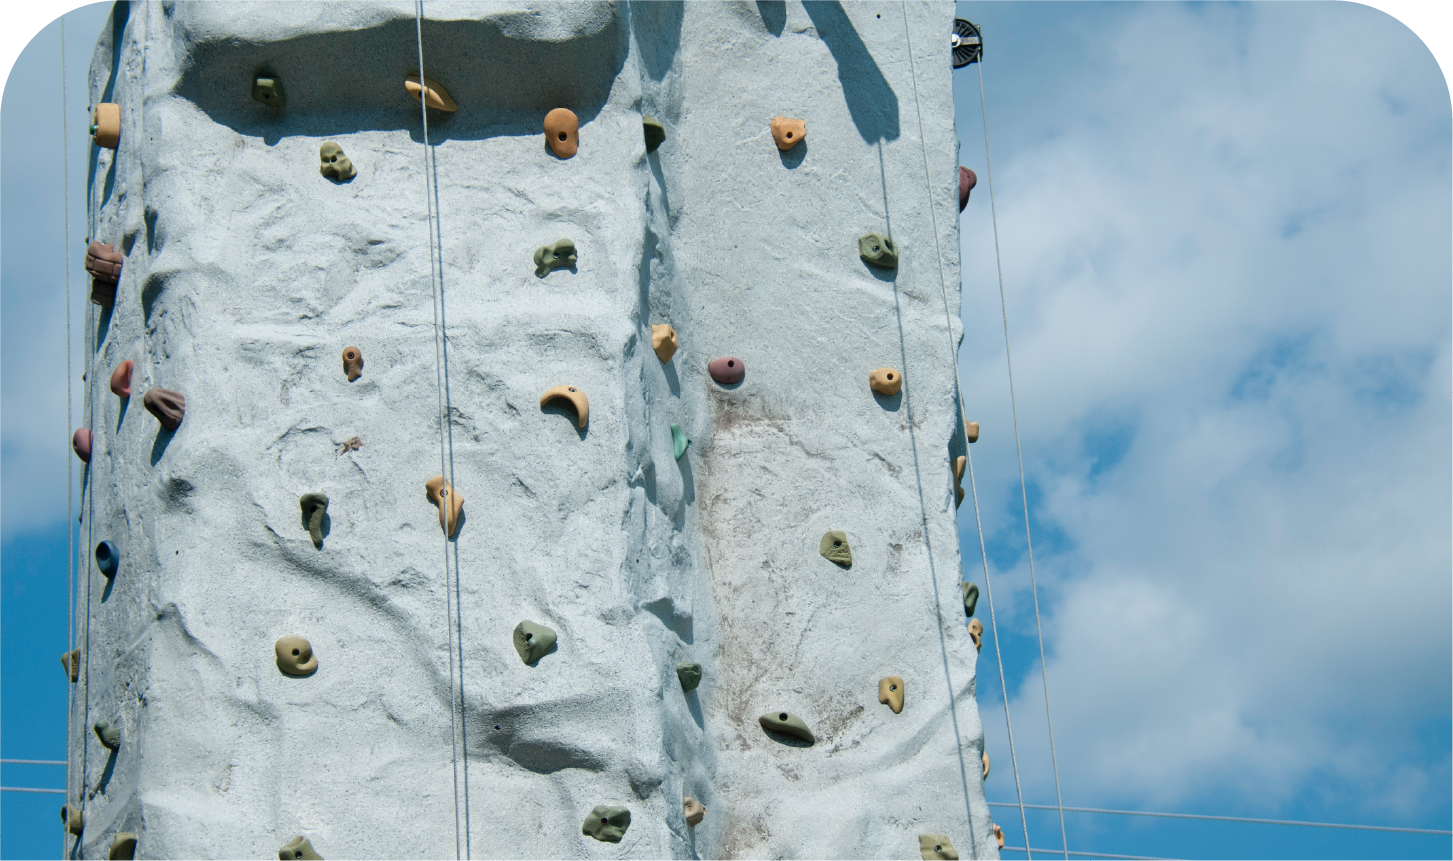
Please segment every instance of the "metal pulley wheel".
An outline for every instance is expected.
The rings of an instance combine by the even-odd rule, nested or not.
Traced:
[[[950,38],[953,68],[958,69],[979,61],[982,54],[982,41],[981,34],[976,25],[964,19],[955,19],[953,32]]]

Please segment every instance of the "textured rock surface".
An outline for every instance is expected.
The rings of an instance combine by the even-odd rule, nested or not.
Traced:
[[[93,599],[76,728],[105,715],[128,740],[114,764],[89,730],[70,740],[86,786],[84,855],[104,855],[115,832],[133,832],[152,857],[269,857],[297,834],[330,857],[517,857],[914,857],[919,833],[945,834],[967,857],[996,855],[977,771],[983,738],[973,697],[976,655],[962,618],[949,444],[957,429],[951,344],[940,296],[940,262],[958,315],[957,168],[947,39],[953,4],[719,3],[425,4],[424,70],[460,107],[429,122],[439,182],[437,235],[448,336],[449,429],[443,447],[420,107],[400,83],[417,65],[412,4],[184,3],[119,5],[94,54],[89,101],[121,105],[120,147],[94,156],[95,237],[127,255],[113,311],[101,313],[91,381],[132,357],[137,392],[163,385],[188,393],[188,417],[173,434],[121,399],[96,396],[87,541],[113,538],[128,564],[104,600]],[[471,496],[452,542],[419,484],[441,473]],[[541,145],[544,114],[564,105],[578,116],[584,145],[567,161]],[[559,631],[558,652],[530,667],[513,652],[511,630],[525,617]],[[794,747],[766,737],[756,717],[786,706],[811,720],[816,746]],[[324,665],[309,679],[279,673],[272,643],[303,632]],[[619,846],[582,835],[582,819],[600,804],[630,808],[633,822]],[[565,234],[580,248],[578,270],[536,279],[531,253]],[[298,525],[302,490],[337,499],[321,550]],[[562,381],[591,393],[587,428],[535,401]],[[896,271],[864,267],[856,240],[890,228],[902,256]],[[863,389],[864,366],[893,365],[910,381],[891,405]],[[813,136],[786,153],[773,146],[768,121],[778,115],[804,118]],[[874,682],[893,672],[915,691],[901,716],[875,703]],[[344,184],[319,175],[319,146],[335,140],[358,173]],[[813,552],[828,528],[853,536],[851,573]],[[711,382],[707,362],[730,353],[754,368],[732,388]],[[351,343],[368,352],[368,373],[351,384],[338,370],[338,349]],[[668,365],[651,352],[651,322],[672,324],[681,340]],[[281,110],[250,97],[258,75],[287,83]],[[666,142],[646,155],[641,116],[661,120]],[[701,687],[683,694],[676,663],[702,664]],[[681,802],[689,794],[713,812],[691,830]],[[672,422],[695,441],[679,462],[673,459]],[[340,445],[360,434],[369,445],[339,456]]]

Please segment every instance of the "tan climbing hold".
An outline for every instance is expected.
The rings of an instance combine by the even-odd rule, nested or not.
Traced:
[[[772,119],[770,123],[772,136],[779,150],[786,151],[791,149],[805,139],[806,134],[805,121],[780,116]]]
[[[93,134],[96,145],[103,148],[117,149],[121,132],[121,113],[119,104],[111,103],[103,103],[96,106],[93,117]]]
[[[706,812],[706,807],[693,797],[687,796],[684,800],[684,811],[687,824],[694,827],[702,821]]]
[[[934,861],[934,859],[947,859],[955,861],[959,856],[946,835],[938,834],[921,834],[919,837],[921,858],[927,861]]]
[[[318,669],[318,662],[312,651],[309,641],[302,636],[288,635],[278,639],[275,644],[276,662],[282,672],[291,676],[310,676]]]
[[[870,388],[875,392],[888,396],[896,395],[901,389],[903,380],[901,374],[895,369],[883,367],[870,372],[869,379]]]
[[[355,346],[347,346],[342,353],[343,367],[348,381],[352,382],[361,377],[364,364],[364,360],[360,349]]]
[[[678,348],[677,333],[670,324],[654,324],[652,328],[652,347],[659,360],[664,363],[669,362]]]
[[[438,506],[438,513],[441,526],[449,539],[455,537],[458,527],[458,523],[464,499],[441,474],[426,481],[426,491],[428,498]]]
[[[322,857],[316,851],[306,836],[298,835],[278,850],[279,861],[322,861]]]
[[[405,87],[409,94],[417,100],[422,99],[427,107],[450,112],[456,112],[458,107],[446,91],[437,83],[427,78],[422,79],[422,86],[419,74],[407,74],[405,82]]]
[[[540,398],[540,405],[542,409],[551,401],[557,399],[564,399],[571,403],[577,413],[577,423],[579,428],[584,428],[588,425],[589,411],[589,404],[588,399],[584,392],[573,386],[560,385],[547,390]]]
[[[74,683],[78,681],[79,676],[80,654],[80,649],[78,648],[62,655],[60,660],[68,675],[70,682]]]
[[[969,621],[968,626],[968,631],[977,651],[982,649],[982,639],[983,627],[981,622],[976,618]]]
[[[112,861],[131,861],[135,855],[137,839],[135,834],[127,832],[118,832],[113,838],[109,849],[108,858]]]
[[[954,478],[954,483],[956,498],[955,507],[961,504],[965,496],[965,492],[961,485],[962,480],[966,467],[966,456],[959,456],[955,459],[953,468]]]
[[[904,701],[905,686],[902,678],[897,676],[889,676],[881,679],[878,685],[878,694],[879,702],[888,705],[895,714],[901,713]]]
[[[66,829],[71,835],[80,836],[84,828],[84,812],[80,808],[70,805],[65,805],[62,810],[62,818],[66,825]]]
[[[554,154],[561,159],[569,159],[577,153],[579,142],[579,128],[577,116],[567,108],[556,108],[547,113],[543,126],[547,143]]]
[[[990,773],[990,759],[986,751],[982,753],[982,779],[986,780]]]
[[[970,444],[978,441],[980,431],[978,422],[966,422],[965,426],[967,439]]]
[[[1003,850],[1005,847],[1005,839],[1002,829],[999,825],[995,824],[992,827],[998,849]]]

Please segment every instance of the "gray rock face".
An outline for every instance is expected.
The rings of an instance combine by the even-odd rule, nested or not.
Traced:
[[[266,857],[300,835],[324,857],[914,857],[919,833],[945,834],[966,857],[997,855],[977,769],[983,740],[974,695],[976,653],[962,618],[951,472],[958,306],[957,171],[948,43],[952,3],[764,3],[425,3],[424,72],[458,102],[458,112],[429,116],[429,191],[420,109],[403,84],[419,68],[412,3],[119,3],[93,58],[90,100],[122,106],[120,146],[95,154],[92,236],[126,254],[113,311],[101,311],[91,381],[131,358],[138,392],[161,386],[186,395],[186,420],[168,433],[134,404],[97,393],[86,546],[112,539],[127,565],[111,587],[92,569],[88,674],[74,727],[106,715],[128,739],[114,763],[89,731],[70,739],[85,764],[85,855],[100,855],[119,829],[156,857]],[[531,666],[513,652],[511,633],[521,618],[558,631],[557,651]],[[579,152],[563,161],[545,147],[542,117],[559,106],[579,117]],[[785,707],[812,720],[812,748],[767,739],[757,716]],[[631,828],[618,846],[581,834],[583,817],[600,804],[630,808]],[[422,486],[441,472],[467,501],[451,542]],[[278,672],[273,644],[285,634],[307,638],[321,668],[306,678]],[[536,278],[532,252],[564,235],[577,245],[579,266]],[[897,269],[869,268],[858,256],[858,237],[872,231],[895,239]],[[567,407],[536,400],[557,384],[590,393],[590,423],[579,428]],[[321,548],[298,523],[302,493],[331,499]],[[319,146],[336,141],[357,173],[344,184],[319,175]],[[852,536],[853,568],[825,564],[817,545],[829,528]],[[903,370],[904,391],[876,401],[862,379],[880,365]],[[781,152],[768,127],[773,116],[804,118],[811,136]],[[898,674],[911,694],[899,716],[875,702],[877,679]],[[712,383],[707,362],[730,354],[753,368],[738,385]],[[651,325],[672,324],[680,346],[668,364],[651,352]],[[347,345],[368,356],[367,373],[350,383],[337,365]],[[674,671],[680,661],[703,666],[701,687],[686,695]],[[665,142],[647,155],[642,115],[661,121]],[[274,79],[285,105],[253,99],[257,78]],[[687,795],[712,811],[694,830],[683,819]],[[677,462],[671,424],[694,441]]]

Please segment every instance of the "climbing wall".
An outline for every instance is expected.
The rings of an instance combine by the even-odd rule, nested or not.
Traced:
[[[92,316],[84,535],[116,564],[87,574],[72,745],[72,805],[84,813],[79,853],[104,856],[118,832],[135,833],[137,857],[536,857],[918,857],[922,833],[946,856],[997,857],[980,775],[983,735],[974,698],[976,655],[961,600],[952,463],[965,447],[953,382],[959,300],[957,173],[949,42],[954,6],[943,3],[425,3],[417,35],[414,4],[118,3],[93,57],[90,103],[118,106],[116,147],[94,146],[90,192],[98,272],[121,259],[114,299]],[[104,385],[126,360],[129,398]]]

